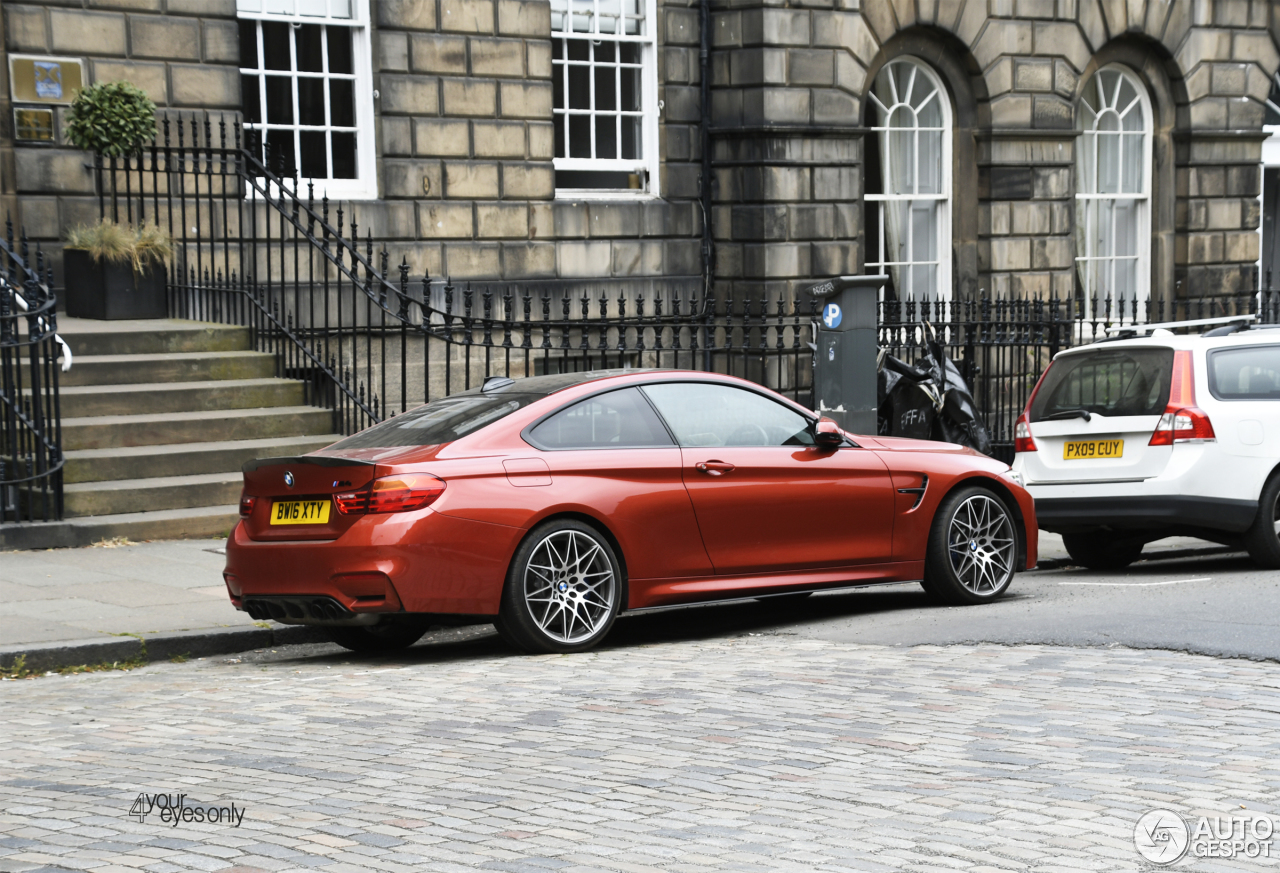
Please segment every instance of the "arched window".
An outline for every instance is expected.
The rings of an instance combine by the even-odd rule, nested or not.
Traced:
[[[906,299],[950,299],[951,288],[950,202],[951,198],[951,139],[952,119],[950,99],[937,74],[921,60],[905,56],[887,63],[877,74],[869,98],[871,128],[875,133],[874,142],[868,143],[868,202],[871,221],[866,266],[869,273],[888,272],[892,286],[885,295]]]
[[[1152,110],[1146,89],[1134,75],[1120,66],[1107,66],[1098,71],[1089,82],[1081,98],[1080,115],[1083,131],[1077,150],[1076,218],[1078,255],[1076,262],[1087,313],[1110,299],[1114,311],[1128,311],[1149,298],[1151,233],[1150,218],[1152,151]]]

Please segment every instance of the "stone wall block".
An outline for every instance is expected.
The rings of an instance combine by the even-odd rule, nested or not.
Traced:
[[[504,277],[510,279],[529,279],[554,277],[556,268],[556,246],[551,243],[502,243],[501,248]]]
[[[787,52],[781,49],[755,47],[727,52],[729,68],[729,82],[736,86],[775,84],[779,85],[786,84],[788,79],[787,60]]]
[[[1031,201],[1019,201],[1008,204],[1011,211],[1011,233],[1019,235],[1048,235],[1051,229],[1050,203]]]
[[[846,125],[852,127],[858,126],[860,116],[858,100],[846,92],[832,89],[815,89],[812,93],[812,103],[813,123],[820,125]]]
[[[51,33],[51,47],[53,51],[74,54],[108,55],[125,56],[127,43],[125,15],[121,14],[55,9],[50,11]]]
[[[524,60],[524,41],[516,39],[496,39],[470,38],[471,75],[515,78],[525,75]]]
[[[409,40],[407,34],[390,31],[383,31],[377,35],[378,47],[379,68],[380,72],[405,72],[410,69],[409,52]]]
[[[494,163],[483,163],[446,161],[444,167],[445,197],[452,199],[498,199],[499,193],[498,164]]]
[[[1071,267],[1073,263],[1073,245],[1070,237],[1044,237],[1032,240],[1032,250],[1031,267],[1038,270],[1049,269],[1065,269]]]
[[[467,121],[459,119],[417,118],[412,120],[414,132],[414,153],[424,156],[434,156],[463,157],[470,156],[470,133]]]
[[[505,118],[525,118],[552,121],[553,113],[552,101],[553,97],[551,82],[499,82],[499,89],[501,108],[501,116]]]
[[[377,0],[372,5],[380,28],[428,31],[436,28],[436,0]]]
[[[737,11],[731,12],[714,11],[712,17],[712,46],[717,49],[734,47],[742,45],[742,13]]]
[[[1053,89],[1053,61],[1048,58],[1036,58],[1032,59],[1020,58],[1012,61],[1012,69],[1013,73],[1012,86],[1018,90],[1041,91],[1049,91]]]
[[[457,238],[470,239],[475,235],[472,203],[433,202],[435,203],[417,203],[419,231],[422,238],[435,239]]]
[[[526,153],[525,125],[519,122],[498,122],[474,121],[473,126],[474,151],[477,157],[524,158]]]
[[[810,14],[808,10],[800,9],[786,9],[765,7],[743,12],[743,45],[793,46],[808,46],[810,42]]]
[[[700,41],[698,21],[698,10],[673,6],[665,6],[663,10],[665,45],[697,45]]]
[[[836,167],[816,167],[813,171],[813,200],[855,201],[860,200],[863,194],[860,175],[857,167],[849,166],[838,166]]]
[[[831,204],[816,204],[812,205],[797,205],[787,208],[787,233],[790,238],[796,240],[824,240],[836,237],[836,206]],[[847,238],[852,234],[842,233],[840,237]]]
[[[549,42],[529,40],[525,42],[526,52],[526,63],[527,75],[531,78],[549,78],[553,75],[552,56],[552,50]]]
[[[788,227],[788,208],[783,205],[765,205],[751,204],[731,207],[729,211],[729,227],[732,239],[743,241],[784,241],[789,238]]]
[[[454,117],[491,117],[497,114],[497,89],[494,82],[468,78],[464,79],[447,78],[442,80],[443,114]]]
[[[449,243],[444,246],[444,274],[453,279],[471,279],[498,278],[501,274],[501,247],[495,243],[484,244],[476,243]]]
[[[778,278],[807,277],[813,275],[811,268],[811,252],[809,243],[781,243],[773,244],[743,245],[743,271],[746,276],[758,278]]]
[[[135,16],[130,16],[130,44],[132,57],[164,59],[199,60],[201,56],[200,45],[200,26],[198,20],[172,16]]]
[[[701,118],[700,99],[700,89],[692,86],[677,86],[669,85],[664,89],[665,99],[664,119],[669,122],[676,123],[692,123],[697,121]]]
[[[5,34],[8,49],[12,51],[48,51],[49,45],[44,9],[40,7],[10,5],[6,3],[3,13],[5,17]]]
[[[493,0],[440,0],[439,24],[441,31],[468,33],[487,34],[495,32],[495,12]]]
[[[93,82],[105,82],[126,80],[137,86],[158,106],[168,105],[168,78],[165,64],[158,62],[136,62],[130,61],[93,59],[92,64]]]
[[[239,27],[235,21],[215,21],[207,20],[202,22],[203,59],[207,62],[239,63]]]
[[[799,89],[769,88],[744,89],[743,96],[743,123],[749,125],[782,124],[803,124],[810,122],[810,94],[807,90]]]
[[[1031,265],[1030,250],[1030,240],[1014,238],[994,238],[990,241],[991,261],[991,269],[999,271],[1012,271],[1029,269]]]
[[[1208,201],[1208,229],[1239,229],[1241,225],[1241,201],[1234,199],[1213,199]]]
[[[811,244],[810,267],[812,276],[838,276],[856,273],[858,269],[859,244],[855,242],[825,242]]]
[[[498,0],[498,25],[499,33],[510,36],[545,37],[550,34],[550,3],[545,0]]]
[[[410,39],[410,52],[412,69],[419,72],[441,73],[465,75],[467,71],[467,46],[465,37],[434,34],[413,34]]]
[[[240,78],[238,68],[213,65],[190,65],[170,64],[170,73],[172,106],[188,106],[213,109],[218,108],[237,109],[241,108]]]
[[[1015,128],[1028,128],[1032,126],[1032,98],[1028,95],[1010,93],[992,101],[991,106],[991,119],[994,127]]]
[[[854,13],[835,11],[814,11],[813,16],[813,46],[818,47],[828,47],[849,51],[864,67],[869,64],[879,50],[879,43],[862,17]]]
[[[1233,48],[1231,57],[1239,61],[1251,61],[1269,73],[1274,73],[1280,66],[1280,54],[1271,36],[1265,32],[1236,32],[1233,36]]]
[[[588,213],[588,232],[592,238],[609,237],[640,237],[643,212],[643,203],[589,203],[587,207]]]
[[[1253,231],[1225,233],[1225,243],[1224,260],[1232,262],[1241,262],[1252,263],[1258,260],[1260,253],[1260,235]]]
[[[980,66],[985,69],[1003,55],[1030,55],[1033,51],[1033,25],[1029,22],[1013,20],[995,19],[989,20],[973,49],[973,54]]]
[[[530,122],[528,126],[528,158],[551,160],[554,156],[554,124],[550,123]]]
[[[382,150],[384,155],[409,156],[413,154],[413,140],[411,120],[405,117],[384,116],[379,119],[380,123]]]
[[[14,152],[16,185],[19,192],[70,194],[94,194],[93,172],[85,167],[86,155],[79,150],[41,149],[18,149]]]
[[[549,163],[527,163],[521,164],[509,163],[503,165],[502,197],[506,199],[549,199],[554,197],[554,169]]]
[[[1059,199],[1069,197],[1072,191],[1072,169],[1067,167],[1057,167],[1053,168],[1034,168],[1033,173],[1033,196],[1038,199]]]
[[[443,174],[440,161],[385,159],[382,163],[380,176],[384,198],[440,199],[443,191]]]
[[[608,241],[589,242],[585,241],[562,241],[557,247],[558,274],[563,278],[597,278],[608,275],[612,266],[611,245]]]
[[[509,238],[528,238],[528,208],[526,204],[490,203],[477,203],[476,208],[477,232],[479,237],[486,239]]]
[[[1186,262],[1194,264],[1217,263],[1223,261],[1224,243],[1223,234],[1217,233],[1191,233],[1186,238]]]
[[[1064,58],[1076,73],[1082,72],[1092,58],[1092,53],[1080,28],[1073,22],[1036,22],[1033,26],[1035,51],[1042,57],[1055,56]]]
[[[381,76],[380,95],[381,108],[384,113],[422,115],[437,115],[439,110],[439,83],[435,78],[412,75],[389,75],[385,74]]]

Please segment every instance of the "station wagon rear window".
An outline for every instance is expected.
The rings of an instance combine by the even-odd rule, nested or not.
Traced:
[[[1029,420],[1033,422],[1065,416],[1076,410],[1085,410],[1090,414],[1110,417],[1125,416],[1158,415],[1164,411],[1168,399],[1174,352],[1167,348],[1130,348],[1126,349],[1106,349],[1061,357],[1051,365],[1029,411]]]
[[[1268,345],[1237,348],[1212,351],[1209,355],[1208,370],[1210,390],[1214,397],[1220,400],[1280,400],[1280,345]]]

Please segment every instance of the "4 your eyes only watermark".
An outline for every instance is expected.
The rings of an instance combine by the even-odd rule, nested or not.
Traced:
[[[1149,862],[1161,866],[1170,865],[1185,858],[1271,858],[1275,824],[1270,817],[1258,814],[1204,816],[1186,818],[1169,809],[1152,809],[1139,818],[1134,829],[1134,845],[1140,855]]]
[[[232,803],[227,806],[189,803],[185,794],[153,794],[139,793],[128,813],[140,823],[145,823],[149,815],[158,815],[161,822],[176,827],[179,822],[221,824],[240,827],[246,810]]]

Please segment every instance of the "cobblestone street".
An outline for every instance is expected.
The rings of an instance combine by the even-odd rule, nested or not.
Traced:
[[[1273,664],[1130,649],[979,646],[895,648],[746,634],[723,639],[636,644],[577,656],[512,657],[490,637],[426,645],[389,660],[317,652],[258,662],[223,658],[110,673],[3,683],[0,696],[0,870],[152,870],[611,870],[937,870],[1130,871],[1144,868],[1133,844],[1133,824],[1144,811],[1161,805],[1185,814],[1277,814],[1280,785],[1280,683]],[[138,793],[185,794],[187,806],[230,806],[245,810],[241,827],[129,818]],[[1276,861],[1185,860],[1178,867],[1193,870],[1261,869]]]

